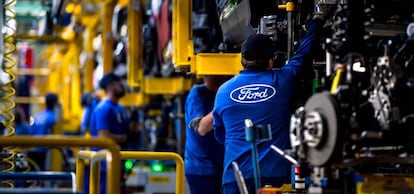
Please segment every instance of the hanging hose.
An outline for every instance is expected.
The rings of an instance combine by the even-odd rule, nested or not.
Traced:
[[[12,54],[16,51],[16,47],[14,43],[15,30],[16,32],[15,26],[10,26],[11,22],[9,22],[15,18],[15,13],[13,5],[16,0],[7,0],[4,6],[6,17],[4,21],[4,27],[6,28],[6,32],[4,35],[4,43],[5,47],[4,54],[4,63],[3,69],[5,73],[9,75],[9,79],[7,83],[3,83],[3,89],[4,93],[2,96],[3,109],[3,113],[5,118],[4,124],[8,132],[5,136],[10,136],[14,135],[15,131],[13,126],[14,118],[13,110],[15,107],[15,103],[12,99],[16,92],[13,87],[13,83],[15,79],[14,68],[16,64]]]
[[[2,122],[4,126],[4,130],[6,131],[5,136],[13,136],[15,132],[14,126],[13,125],[15,117],[14,118],[13,110],[15,107],[15,102],[11,99],[15,94],[15,90],[13,87],[13,82],[16,76],[13,71],[13,69],[16,64],[15,60],[13,58],[13,54],[16,49],[14,42],[14,38],[16,30],[15,27],[17,23],[13,21],[16,14],[14,9],[14,5],[17,0],[5,0],[3,7],[4,13],[5,19],[1,18],[2,20],[5,31],[1,40],[4,41],[2,45],[4,45],[4,50],[1,50],[0,53],[4,55],[2,58],[0,66],[1,67],[0,72],[5,75],[2,75],[1,86],[1,91],[0,110]],[[5,169],[0,169],[4,172],[10,172],[14,170],[15,166],[13,160],[16,154],[13,147],[3,147],[2,154],[2,160],[1,162]],[[2,185],[6,185],[10,187],[14,187],[13,182],[9,181],[4,181]]]

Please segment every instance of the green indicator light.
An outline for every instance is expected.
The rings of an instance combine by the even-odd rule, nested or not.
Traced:
[[[134,165],[133,161],[129,160],[125,161],[124,165],[127,170],[129,170],[133,168],[134,166]]]
[[[234,8],[236,4],[235,2],[231,2],[229,5],[230,8]]]
[[[163,170],[163,165],[158,163],[156,163],[152,165],[151,168],[153,172],[162,172]]]

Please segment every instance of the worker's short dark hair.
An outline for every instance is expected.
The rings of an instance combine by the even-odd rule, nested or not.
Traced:
[[[45,95],[46,107],[48,109],[53,109],[53,108],[58,102],[58,96],[54,93],[48,93]]]
[[[105,90],[107,89],[108,85],[112,84],[113,83],[118,81],[122,81],[121,78],[114,73],[112,72],[108,72],[110,73],[105,74],[102,78],[99,83],[99,87]]]
[[[81,103],[82,107],[89,107],[91,105],[93,97],[93,94],[89,93],[84,93],[83,95],[82,93],[81,99]]]
[[[255,34],[248,36],[244,41],[241,50],[242,57],[246,60],[252,61],[259,60],[263,60],[265,61],[270,59],[274,57],[275,55],[275,51],[272,40],[271,40],[269,36],[261,34]]]

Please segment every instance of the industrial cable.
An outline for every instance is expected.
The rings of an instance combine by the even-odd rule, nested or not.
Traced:
[[[4,75],[9,75],[7,76],[2,76],[3,78],[8,77],[8,79],[3,79],[1,89],[2,91],[0,105],[0,109],[1,117],[3,117],[3,123],[5,131],[5,136],[12,136],[16,133],[13,125],[15,117],[14,118],[13,110],[15,107],[15,102],[11,99],[15,94],[15,90],[13,87],[13,82],[16,76],[13,71],[13,69],[16,64],[15,60],[13,58],[13,54],[16,49],[14,37],[16,32],[16,22],[14,21],[16,14],[14,7],[16,0],[6,0],[3,5],[4,15],[4,19],[2,18],[3,25],[5,32],[2,38],[4,49],[5,50],[0,53],[4,53],[1,63],[1,67],[0,71],[4,71]],[[10,172],[14,171],[15,165],[13,160],[16,154],[13,147],[3,147],[4,156],[1,162],[4,164],[9,164],[1,171],[6,172]],[[7,185],[10,187],[14,187],[13,181],[3,181],[3,185]]]

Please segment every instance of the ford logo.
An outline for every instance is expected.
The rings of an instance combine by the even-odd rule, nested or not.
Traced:
[[[234,101],[241,103],[256,103],[268,100],[276,94],[276,89],[272,86],[265,84],[249,84],[251,85],[247,85],[239,87],[233,90],[230,94],[230,98]]]

